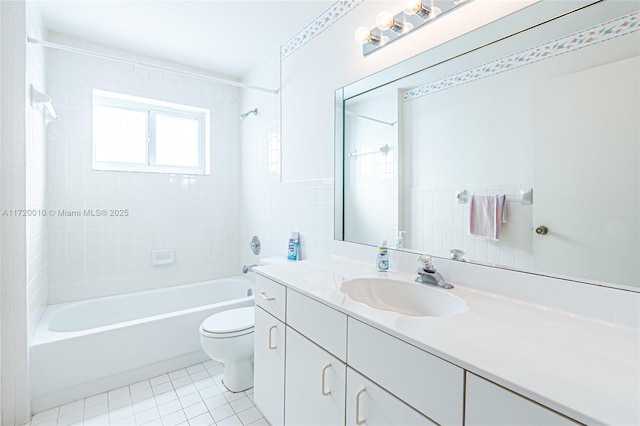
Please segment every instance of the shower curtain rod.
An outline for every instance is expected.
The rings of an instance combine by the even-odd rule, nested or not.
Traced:
[[[179,70],[174,68],[137,61],[130,60],[75,47],[62,44],[54,43],[27,37],[27,42],[50,48],[99,58],[132,65],[141,66],[158,70],[170,72],[196,78],[208,80],[218,83],[248,89],[257,90],[274,94],[278,94],[280,89],[271,89],[238,82],[231,80],[194,72]]]

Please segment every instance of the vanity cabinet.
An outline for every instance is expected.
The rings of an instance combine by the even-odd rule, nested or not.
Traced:
[[[348,319],[348,364],[436,422],[445,425],[463,425],[464,383],[464,370],[403,341],[352,318]]]
[[[352,369],[347,367],[347,384],[346,425],[360,425],[365,424],[369,426],[384,425],[402,425],[406,426],[423,425],[437,425],[427,418],[394,396]]]
[[[471,373],[467,372],[466,377],[465,425],[474,426],[505,426],[520,425],[524,426],[555,425],[576,425],[579,424],[538,404],[521,396]]]
[[[322,303],[259,275],[256,282],[255,355],[255,402],[270,423],[274,425],[409,425],[561,425],[576,425],[573,421],[545,407],[471,373],[443,359]]]
[[[286,404],[285,415],[285,425],[339,425],[344,424],[345,402],[345,384],[346,368],[345,364],[291,328],[287,326],[286,331],[287,335],[285,397]]]
[[[262,412],[274,425],[280,425],[284,423],[284,391],[286,332],[284,323],[286,310],[286,287],[267,278],[257,275],[255,282],[255,296],[254,359],[254,397]]]

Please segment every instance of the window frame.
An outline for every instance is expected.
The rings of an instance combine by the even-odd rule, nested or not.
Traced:
[[[119,171],[201,175],[210,175],[210,111],[207,109],[128,95],[107,91],[94,89],[92,96],[92,169],[102,171]],[[96,156],[96,141],[94,136],[95,110],[96,105],[146,113],[146,139],[145,144],[146,164],[105,161],[97,161]],[[163,165],[158,165],[156,161],[156,118],[158,114],[194,120],[198,121],[198,163],[197,167]]]

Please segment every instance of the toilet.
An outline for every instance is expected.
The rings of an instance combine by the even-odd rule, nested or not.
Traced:
[[[212,315],[205,319],[200,326],[200,340],[202,348],[207,355],[212,359],[222,363],[224,367],[223,382],[226,388],[233,392],[240,392],[253,387],[254,326],[255,307],[251,306],[227,310]],[[259,265],[269,265],[287,262],[286,257],[265,257],[259,260]]]
[[[234,392],[240,392],[253,387],[254,325],[254,307],[250,306],[223,311],[210,316],[204,320],[200,326],[200,340],[203,351],[212,359],[220,362],[224,365],[223,383],[228,390]]]

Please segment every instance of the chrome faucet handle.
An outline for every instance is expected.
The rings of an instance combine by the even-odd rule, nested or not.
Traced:
[[[427,272],[435,272],[436,270],[432,263],[432,256],[424,254],[418,257],[419,266],[418,269]]]
[[[467,260],[462,257],[466,254],[464,251],[457,249],[450,249],[451,259],[455,261],[467,262],[465,261]]]

